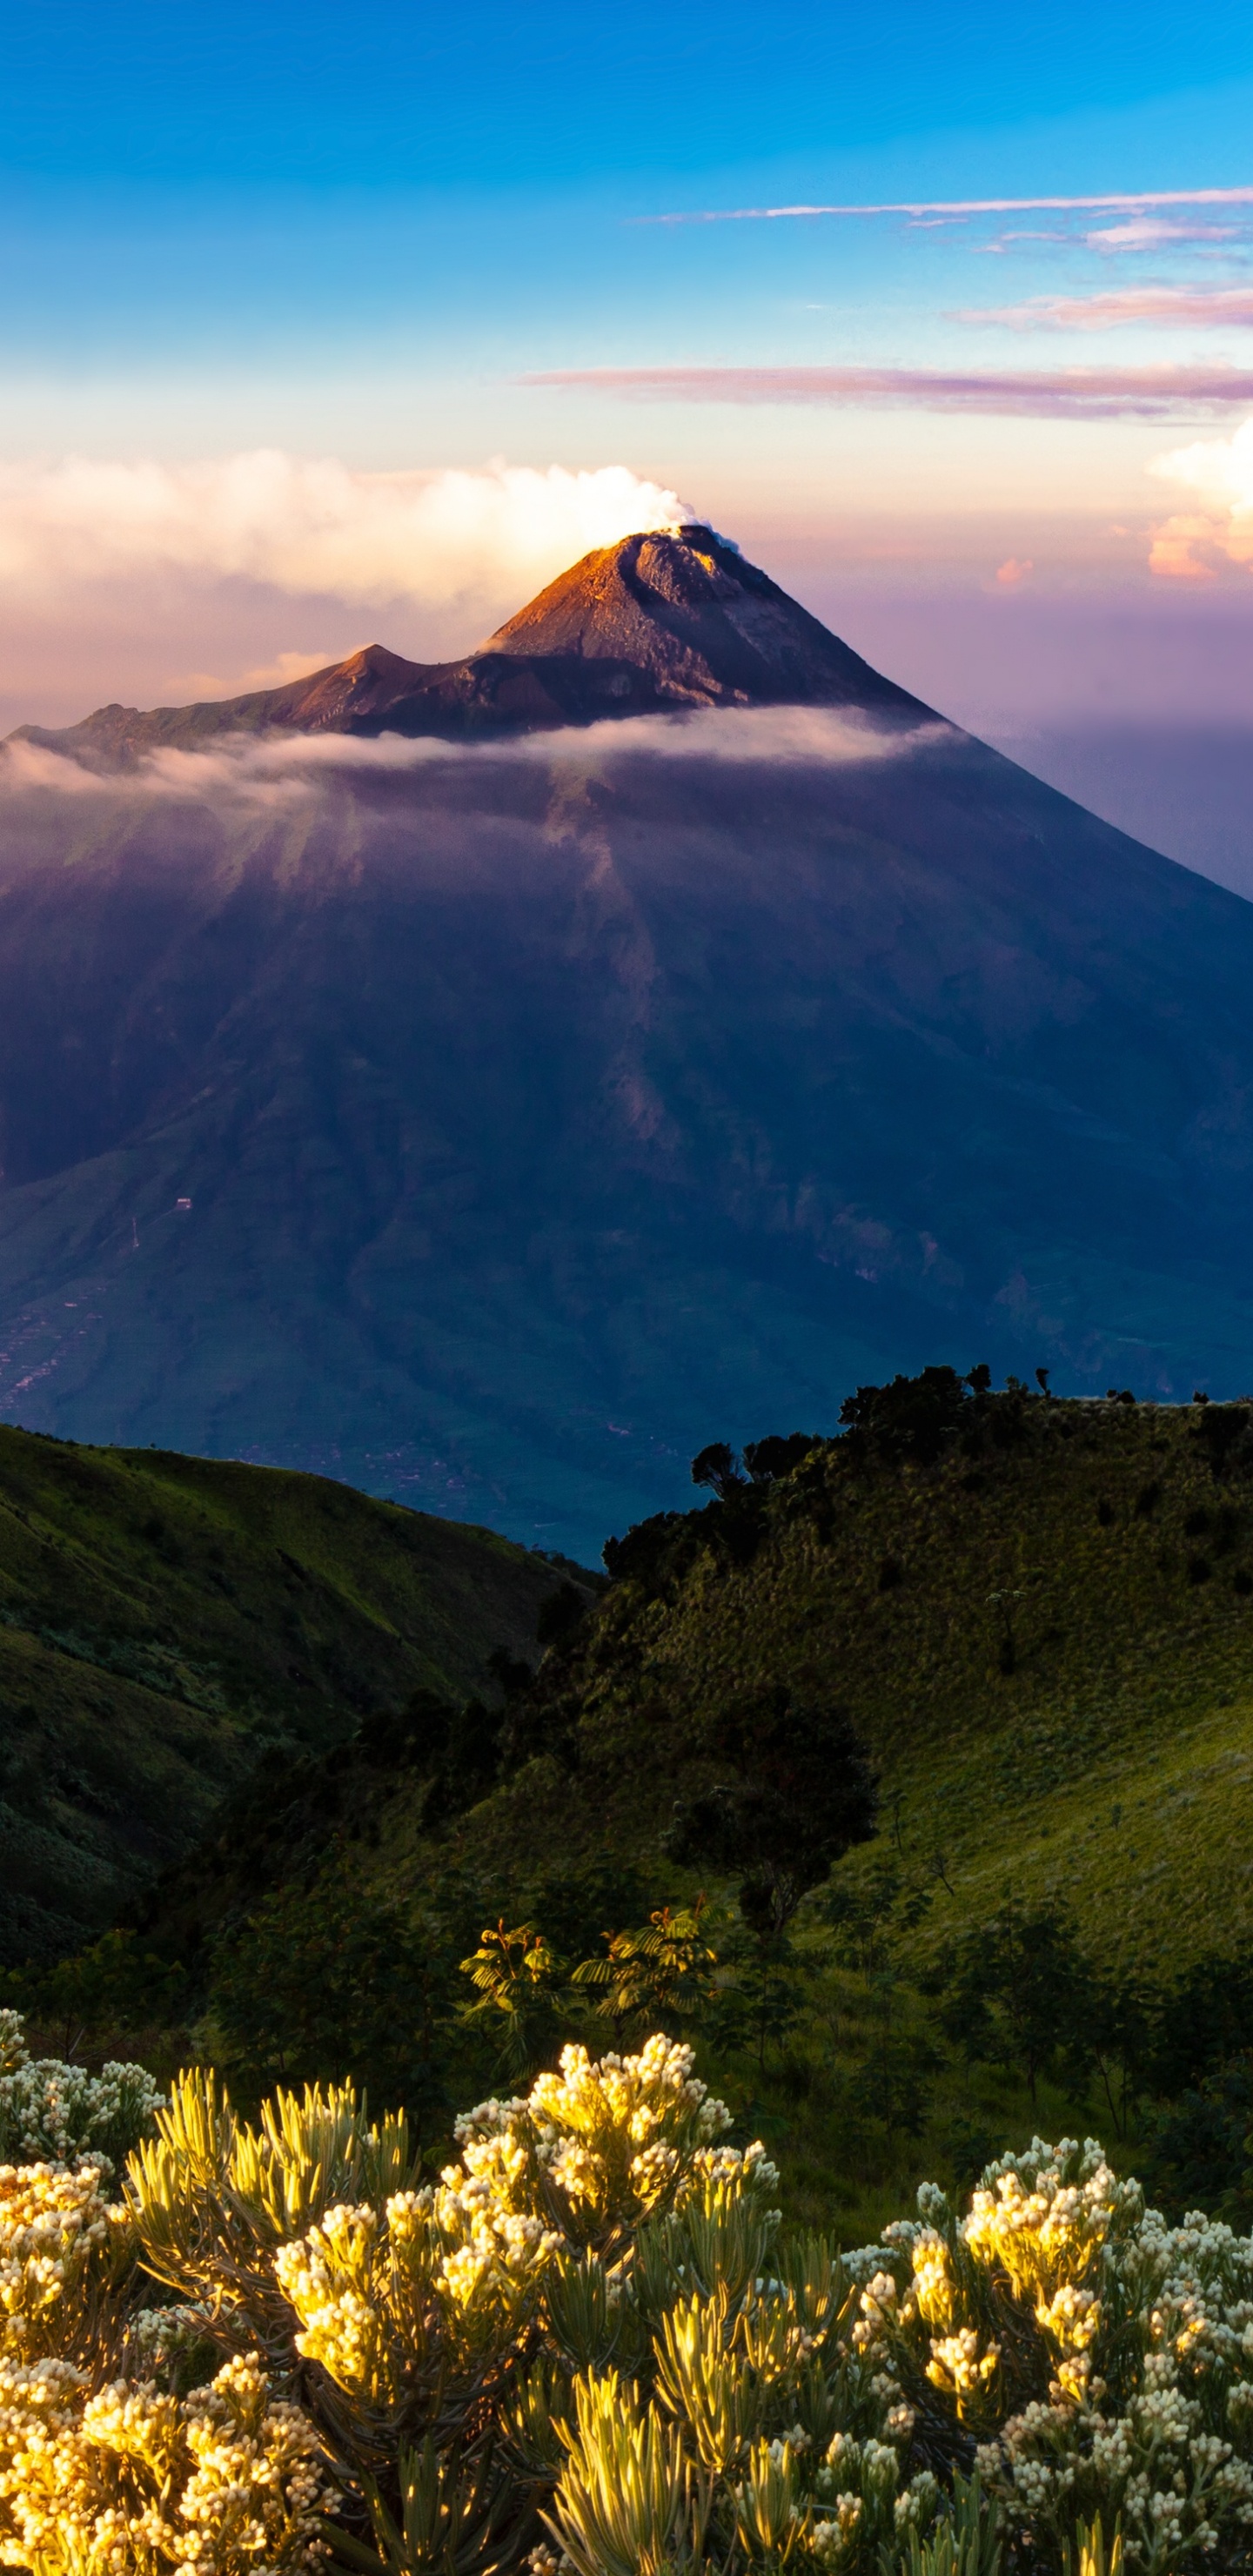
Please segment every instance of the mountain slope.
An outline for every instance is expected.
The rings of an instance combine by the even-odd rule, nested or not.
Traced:
[[[170,1863],[198,1836],[220,1798],[270,1749],[321,1750],[349,1735],[365,1715],[399,1709],[418,1688],[459,1700],[492,1684],[489,1656],[533,1654],[537,1609],[561,1579],[551,1566],[490,1533],[379,1504],[335,1482],[153,1452],[77,1448],[7,1428],[0,1430],[0,1960],[16,1961],[79,1945],[152,1870]]]
[[[577,568],[501,634],[594,674],[630,666],[687,711],[471,745],[288,735],[108,766],[19,742],[8,755],[0,867],[0,1413],[45,1429],[318,1468],[593,1559],[606,1532],[685,1492],[686,1459],[706,1440],[786,1417],[829,1428],[847,1386],[938,1357],[1171,1397],[1238,1393],[1253,1376],[1253,908],[1136,845],[883,684],[751,570],[678,536],[663,541],[668,587],[640,585],[641,538]],[[809,703],[690,704],[698,662],[724,692],[751,696],[744,635],[759,619],[763,697],[808,691]]]

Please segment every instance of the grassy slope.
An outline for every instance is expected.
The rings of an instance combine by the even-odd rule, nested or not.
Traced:
[[[419,1686],[459,1699],[484,1684],[491,1652],[532,1653],[538,1605],[559,1579],[545,1561],[487,1531],[409,1512],[321,1478],[157,1452],[83,1448],[0,1427],[0,1959],[50,1955],[90,1937],[148,1872],[174,1860],[203,1829],[217,1801],[268,1747],[288,1743],[316,1751],[347,1735],[366,1712],[399,1708]]]
[[[887,1839],[920,1871],[942,1869],[953,1896],[932,1913],[933,1935],[993,1912],[1003,1890],[1066,1891],[1084,1928],[1109,1952],[1173,1969],[1197,1951],[1237,1946],[1253,1929],[1253,1585],[1253,1483],[1238,1471],[1216,1476],[1197,1409],[1054,1403],[1025,1402],[1021,1445],[972,1460],[959,1446],[933,1469],[861,1467],[842,1441],[765,1496],[752,1562],[729,1557],[721,1506],[680,1524],[656,1591],[628,1580],[615,1585],[564,1666],[550,1656],[538,1691],[540,1740],[572,1728],[577,1775],[542,1750],[470,1820],[469,1843],[504,1856],[525,1817],[532,1840],[650,1850],[667,1818],[692,1735],[730,1693],[775,1680],[839,1696],[883,1765],[884,1809],[879,1843],[842,1864],[850,1872],[872,1866]]]

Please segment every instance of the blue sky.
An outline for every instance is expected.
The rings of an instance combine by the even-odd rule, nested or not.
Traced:
[[[1253,466],[1237,436],[1253,409],[1253,201],[1208,196],[1253,187],[1253,19],[1246,10],[1108,7],[575,7],[161,8],[6,7],[0,104],[0,574],[8,593],[0,713],[60,716],[100,698],[207,693],[381,636],[417,654],[470,643],[602,524],[610,487],[575,484],[615,466],[709,514],[858,642],[961,713],[1060,683],[1066,618],[1080,640],[1137,617],[1153,646],[1123,654],[1128,690],[1244,687]],[[744,216],[737,209],[1138,194],[1132,208],[1028,207],[1016,214]],[[248,478],[257,451],[285,461]]]

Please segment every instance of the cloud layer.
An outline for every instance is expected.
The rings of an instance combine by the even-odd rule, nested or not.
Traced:
[[[1253,186],[1172,191],[1036,196],[974,200],[804,204],[681,211],[637,219],[647,223],[673,225],[731,222],[891,216],[952,218],[1033,211],[1136,211],[1152,207],[1253,205]]]
[[[590,390],[648,400],[685,403],[870,405],[1041,417],[1193,418],[1253,401],[1253,371],[1220,365],[1151,366],[1127,369],[1087,369],[951,371],[857,366],[646,366],[558,370],[531,374],[520,380],[530,386]]]
[[[943,720],[884,725],[853,710],[779,707],[703,710],[609,721],[474,745],[433,738],[322,736],[225,737],[201,753],[164,748],[149,755],[132,771],[101,773],[42,745],[14,739],[0,747],[0,795],[41,795],[128,804],[146,798],[280,810],[306,803],[336,776],[412,772],[450,763],[509,763],[595,770],[622,756],[743,763],[780,762],[839,766],[907,757],[956,737]]]
[[[615,465],[585,472],[493,465],[483,471],[359,473],[333,458],[307,459],[270,449],[182,465],[69,458],[56,464],[0,464],[0,578],[10,595],[53,596],[87,580],[148,579],[161,574],[246,578],[293,595],[320,595],[376,607],[400,600],[438,607],[508,586],[524,597],[583,553],[639,529],[665,525],[693,515],[678,495]]]

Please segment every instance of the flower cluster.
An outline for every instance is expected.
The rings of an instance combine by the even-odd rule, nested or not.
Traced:
[[[326,2554],[325,2525],[331,2497],[314,2429],[296,2406],[270,2400],[268,2378],[253,2356],[229,2361],[208,2386],[180,2399],[152,2382],[93,2384],[89,2369],[51,2358],[28,2368],[0,2365],[0,2540],[6,2562],[52,2576],[103,2576],[134,2570],[195,2571],[195,2576],[241,2576],[258,2566],[285,2576],[314,2568]]]
[[[362,2203],[337,2207],[275,2255],[275,2274],[296,2316],[298,2352],[320,2363],[342,2389],[373,2404],[397,2405],[412,2380],[414,2360],[436,2346],[458,2368],[515,2346],[534,2320],[553,2262],[580,2251],[620,2253],[646,2219],[683,2210],[698,2193],[762,2199],[778,2178],[759,2145],[742,2152],[714,2144],[729,2125],[729,2113],[692,2074],[692,2051],[658,2036],[637,2055],[591,2061],[581,2046],[563,2050],[558,2072],[539,2076],[528,2097],[483,2103],[456,2123],[462,2161],[445,2169],[437,2186],[393,2195],[381,2206]],[[608,2304],[621,2300],[622,2279],[610,2269],[604,2279]]]
[[[759,2143],[742,2153],[713,2143],[731,2126],[729,2111],[693,2074],[692,2049],[658,2034],[634,2057],[609,2053],[594,2063],[582,2045],[563,2048],[557,2073],[539,2075],[528,2098],[484,2103],[456,2123],[463,2167],[445,2172],[445,2186],[461,2196],[484,2193],[494,2208],[523,2210],[543,2204],[553,2225],[572,2243],[601,2244],[667,2210],[679,2209],[711,2180],[723,2179],[767,2192],[779,2179]]]
[[[1253,2565],[1253,2242],[1195,2212],[1171,2229],[1091,2142],[1042,2143],[990,2166],[961,2216],[932,2184],[876,2244],[842,2258],[823,2238],[781,2234],[764,2152],[726,2144],[727,2112],[694,2077],[690,2051],[658,2036],[632,2057],[569,2050],[522,2098],[484,2103],[458,2124],[460,2159],[420,2188],[399,2120],[375,2131],[348,2091],[277,2096],[246,2130],[211,2077],[184,2076],[113,2204],[105,2158],[0,2168],[0,2560],[44,2576],[302,2576],[331,2548],[355,2566],[360,2536],[331,2528],[340,2487],[371,2517],[381,2568],[517,2566],[529,2552],[533,2576],[766,2576],[996,2576],[1004,2552],[1016,2567],[1099,2576],[1113,2534],[1131,2576],[1181,2576],[1193,2563],[1233,2572]],[[154,2278],[182,2296],[179,2306],[150,2307]]]
[[[1096,2141],[1034,2142],[1025,2155],[990,2166],[959,2224],[932,2185],[919,2194],[919,2221],[897,2223],[851,2264],[860,2285],[852,2345],[887,2387],[893,2380],[925,2405],[924,2382],[956,2419],[983,2435],[977,2456],[984,2485],[1028,2550],[1057,2560],[1078,2524],[1120,2522],[1127,2565],[1154,2576],[1203,2553],[1245,2557],[1253,2540],[1253,2243],[1195,2213],[1173,2231],[1145,2204],[1139,2184],[1115,2177]]]
[[[0,2355],[6,2363],[25,2367],[74,2347],[80,2339],[91,2298],[129,2248],[131,2231],[127,2211],[101,2197],[101,2169],[83,2163],[74,2171],[42,2164],[0,2167]]]
[[[7,2008],[0,2012],[0,2157],[68,2164],[85,2154],[119,2167],[150,2123],[163,2098],[148,2070],[137,2064],[109,2061],[94,2078],[83,2068],[58,2059],[32,2059],[27,2051],[21,2017]]]
[[[186,2569],[203,2576],[239,2576],[262,2565],[283,2576],[311,2568],[320,2560],[330,2492],[315,2430],[297,2407],[270,2399],[268,2378],[253,2355],[232,2358],[208,2386],[179,2395],[159,2380],[176,2347],[203,2333],[204,2319],[194,2310],[134,2310],[134,2226],[130,2211],[102,2197],[100,2165],[0,2167],[0,2558],[44,2576],[127,2576]],[[133,2355],[140,2375],[125,2374]]]

